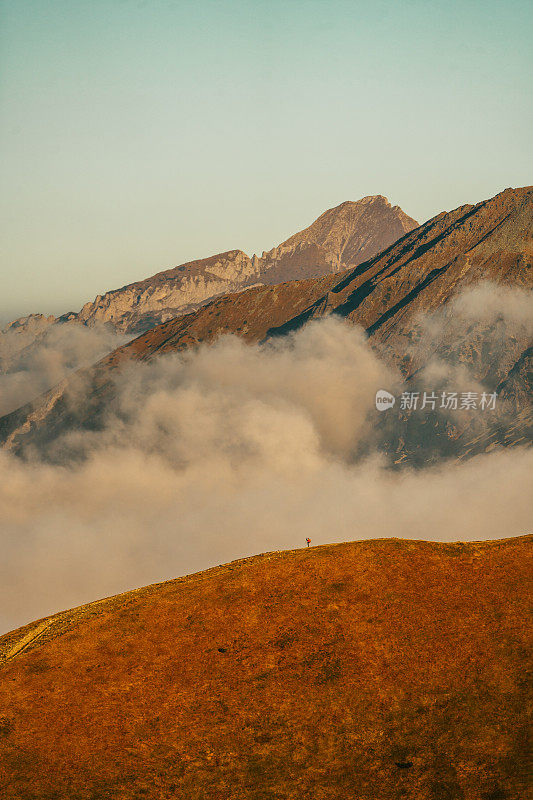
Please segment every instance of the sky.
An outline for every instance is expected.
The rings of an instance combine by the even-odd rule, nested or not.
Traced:
[[[531,3],[514,0],[371,0],[195,0],[5,0],[0,3],[0,153],[2,161],[0,323],[31,312],[60,313],[78,309],[94,296],[180,263],[235,248],[260,253],[308,225],[327,208],[371,194],[383,194],[421,222],[444,210],[485,199],[508,187],[532,184]]]

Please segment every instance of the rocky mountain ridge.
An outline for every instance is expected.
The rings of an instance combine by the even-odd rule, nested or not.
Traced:
[[[193,312],[159,325],[105,357],[95,368],[67,381],[67,389],[53,392],[0,419],[0,436],[7,446],[17,451],[29,442],[45,444],[60,429],[94,424],[113,391],[114,373],[126,359],[145,359],[212,341],[226,333],[234,333],[250,342],[293,332],[309,321],[333,314],[363,327],[380,355],[403,374],[406,380],[416,380],[417,373],[434,358],[446,358],[450,364],[468,364],[473,377],[493,387],[501,386],[507,403],[516,405],[516,393],[530,398],[530,362],[531,332],[526,328],[510,338],[501,330],[498,346],[494,349],[494,321],[457,329],[453,301],[466,289],[487,281],[497,286],[513,289],[530,289],[532,285],[533,243],[533,187],[507,190],[486,201],[442,213],[389,246],[379,254],[352,269],[318,278],[260,287],[221,297]],[[423,429],[431,450],[420,448],[420,430],[413,431],[411,445],[395,433],[390,433],[389,450],[400,460],[413,447],[413,457],[430,460],[432,441],[437,436],[436,453],[445,441],[448,456],[470,452],[470,443],[463,438],[464,428],[443,431],[437,424],[437,430]],[[524,406],[522,423],[508,442],[503,421],[500,443],[522,443],[530,437],[531,412]],[[424,320],[434,314],[440,314],[438,336],[427,336]],[[76,404],[69,402],[69,389],[82,380],[85,407],[79,404],[80,391],[74,392]],[[492,442],[485,431],[470,430],[470,439]],[[493,348],[495,357],[487,358]]]
[[[38,316],[41,323],[78,322],[83,324],[108,323],[123,333],[139,333],[167,320],[194,310],[217,296],[236,292],[258,284],[273,284],[285,281],[320,277],[357,264],[372,256],[417,226],[417,222],[404,213],[399,206],[392,206],[384,196],[378,195],[344,203],[327,211],[308,227],[259,257],[251,256],[238,249],[185,263],[115,290],[108,291],[85,304],[79,312],[70,312],[58,318],[35,315],[17,320],[9,326],[12,330],[34,328]]]

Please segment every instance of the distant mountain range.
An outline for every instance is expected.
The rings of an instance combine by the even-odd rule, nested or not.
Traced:
[[[296,260],[310,248],[318,248],[329,265],[325,275],[273,285],[259,286],[212,300],[201,308],[158,325],[104,358],[95,367],[80,373],[25,407],[0,419],[0,438],[14,451],[20,451],[28,443],[45,448],[50,436],[69,428],[94,426],[112,394],[115,370],[127,359],[146,359],[213,341],[223,333],[233,333],[250,342],[293,332],[310,320],[334,314],[365,329],[374,347],[409,380],[415,382],[421,369],[435,356],[470,365],[473,377],[500,392],[506,404],[506,420],[499,419],[490,431],[470,428],[423,430],[427,447],[420,447],[420,430],[414,431],[411,443],[388,431],[388,450],[396,453],[397,462],[406,458],[427,460],[435,448],[441,453],[443,438],[451,443],[447,455],[471,454],[498,444],[522,443],[530,435],[531,347],[530,333],[524,332],[505,341],[491,357],[486,335],[493,335],[493,323],[474,324],[469,331],[457,331],[452,301],[464,290],[485,281],[506,288],[531,288],[532,276],[533,187],[519,189],[509,189],[488,200],[440,214],[424,224],[407,232],[379,253],[339,273],[346,260],[357,260],[376,246],[378,234],[362,239],[354,234],[356,220],[385,213],[395,215],[398,225],[408,228],[414,223],[398,209],[391,209],[383,198],[370,198],[326,212],[312,226],[262,258],[263,264],[276,262],[275,271],[286,258],[286,269],[296,270]],[[421,339],[422,318],[437,313],[441,315],[438,338]],[[76,406],[68,402],[68,394],[76,383],[83,384],[83,404]],[[517,396],[527,401],[517,407]],[[153,288],[155,277],[147,283]]]
[[[367,260],[417,226],[417,222],[403,212],[399,206],[391,206],[386,197],[378,195],[363,198],[355,202],[346,202],[325,212],[310,226],[261,256],[250,257],[240,250],[234,250],[183,264],[115,290],[109,291],[85,304],[79,312],[70,312],[57,318],[36,314],[14,321],[7,329],[42,331],[52,323],[74,321],[89,325],[99,322],[109,323],[122,332],[135,334],[146,330],[162,322],[195,309],[217,296],[236,292],[250,286],[319,277],[326,274],[338,272]]]

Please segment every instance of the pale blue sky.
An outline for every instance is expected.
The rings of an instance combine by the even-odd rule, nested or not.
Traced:
[[[238,247],[250,254],[268,249],[313,220],[322,211],[345,200],[380,193],[421,221],[460,204],[482,200],[505,188],[533,183],[530,143],[532,136],[531,60],[532,6],[529,2],[478,0],[283,0],[185,0],[4,0],[1,5],[1,67],[2,243],[0,318],[6,319],[33,311],[55,313],[77,308],[95,295],[187,260]]]

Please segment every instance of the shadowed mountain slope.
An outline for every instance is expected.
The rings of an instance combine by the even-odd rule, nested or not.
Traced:
[[[435,356],[445,355],[449,362],[469,364],[476,380],[486,380],[490,387],[505,386],[511,404],[516,392],[528,397],[531,336],[526,333],[507,339],[494,358],[485,358],[486,342],[482,326],[468,338],[457,326],[451,302],[460,292],[485,280],[504,287],[529,288],[532,282],[533,187],[506,190],[490,200],[443,213],[406,235],[375,257],[339,275],[256,288],[219,298],[194,312],[159,325],[103,359],[92,371],[84,371],[34,402],[0,419],[0,438],[11,448],[18,451],[27,442],[46,441],[54,431],[95,422],[112,391],[114,371],[126,358],[148,359],[158,355],[182,350],[203,342],[211,342],[222,334],[233,333],[250,342],[295,331],[309,320],[333,314],[364,327],[378,351],[408,379]],[[438,337],[423,338],[423,317],[438,312],[442,314]],[[324,233],[319,225],[314,234],[318,241],[327,240],[342,255],[338,237],[332,237],[326,224]],[[525,437],[522,428],[514,439],[518,443]]]
[[[530,609],[532,537],[487,542],[446,544],[384,539],[265,554],[63,612],[0,637],[0,785],[5,799],[68,800],[146,797],[300,800],[304,797],[405,800],[522,800],[529,794],[527,712],[530,688],[531,624]]]
[[[394,361],[403,361],[410,340],[415,337],[414,324],[418,315],[440,309],[460,290],[484,280],[520,287],[531,287],[533,256],[533,187],[507,190],[491,200],[443,213],[408,234],[377,256],[353,269],[315,281],[283,284],[270,288],[259,288],[221,298],[192,314],[173,320],[144,334],[103,360],[101,364],[112,364],[125,357],[148,358],[156,354],[184,349],[194,343],[210,341],[225,333],[234,333],[252,341],[293,331],[311,319],[333,313],[363,326],[373,339],[384,343]],[[404,363],[407,374],[412,366]]]

